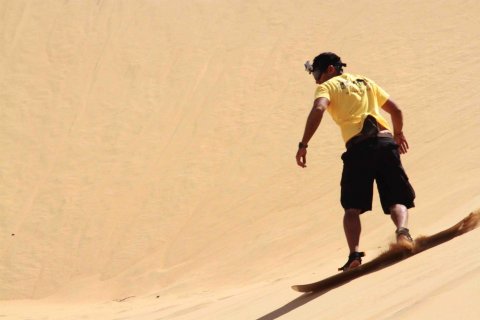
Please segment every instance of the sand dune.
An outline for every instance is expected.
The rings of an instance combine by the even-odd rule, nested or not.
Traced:
[[[405,112],[405,133],[412,149],[402,160],[417,193],[416,209],[411,210],[410,228],[415,235],[435,234],[480,207],[480,114],[476,84],[480,68],[479,4],[474,1],[366,1],[324,3],[320,1],[154,1],[0,1],[0,80],[0,177],[0,318],[13,319],[257,319],[298,298],[289,286],[329,277],[343,263],[347,253],[341,222],[342,211],[338,201],[343,145],[337,125],[327,116],[310,144],[307,169],[297,168],[294,157],[316,85],[303,69],[303,62],[322,51],[336,51],[348,64],[346,71],[367,75],[386,89]],[[445,319],[450,318],[473,319],[479,317],[480,256],[476,254],[480,233],[475,230],[442,245],[332,291],[284,314],[281,319]],[[363,215],[362,248],[372,258],[387,248],[395,230],[375,197],[373,212]]]

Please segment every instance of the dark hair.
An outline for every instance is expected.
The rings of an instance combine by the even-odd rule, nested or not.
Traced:
[[[344,67],[348,66],[340,60],[342,59],[339,56],[332,52],[324,52],[315,57],[313,61],[313,66],[312,64],[313,70],[311,71],[316,71],[318,70],[322,72],[323,72],[331,65],[335,67],[338,73],[342,74],[343,72],[343,67]]]

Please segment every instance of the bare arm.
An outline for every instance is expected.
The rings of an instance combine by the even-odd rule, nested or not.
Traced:
[[[399,150],[402,155],[407,152],[409,148],[408,143],[403,133],[403,114],[401,110],[396,103],[389,98],[382,107],[386,112],[390,114],[393,124],[394,138],[396,142],[399,146]]]
[[[328,99],[322,97],[315,100],[311,111],[307,119],[303,137],[301,143],[306,147],[313,136],[320,124],[323,117],[323,114],[327,107],[328,107],[329,101]],[[307,151],[305,147],[298,149],[296,157],[297,164],[302,167],[306,167],[306,155]]]

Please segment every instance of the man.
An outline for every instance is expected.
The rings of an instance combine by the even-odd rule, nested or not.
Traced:
[[[403,132],[403,119],[402,112],[385,91],[374,82],[366,77],[343,73],[343,69],[346,65],[339,56],[331,52],[326,52],[317,56],[311,65],[309,61],[305,65],[308,72],[312,74],[318,86],[316,90],[313,107],[307,119],[305,130],[296,155],[297,164],[305,168],[308,143],[319,126],[325,110],[329,112],[333,119],[340,127],[347,150],[341,157],[344,163],[341,181],[341,203],[344,210],[343,225],[350,253],[346,264],[338,270],[345,271],[357,267],[361,264],[364,253],[359,251],[359,244],[361,229],[360,215],[372,209],[373,183],[375,179],[384,213],[390,215],[396,227],[397,242],[410,246],[414,244],[407,227],[408,217],[408,209],[414,207],[415,193],[401,164],[400,155],[408,152],[409,146]],[[388,122],[380,113],[380,107],[390,114],[393,125],[393,131]]]

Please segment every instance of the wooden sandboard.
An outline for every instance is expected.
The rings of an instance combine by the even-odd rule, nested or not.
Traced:
[[[415,239],[413,247],[408,247],[397,244],[391,244],[389,249],[372,260],[358,267],[345,272],[340,273],[314,283],[292,286],[292,289],[304,293],[328,290],[362,276],[384,268],[426,250],[445,242],[474,229],[479,225],[480,219],[480,211],[472,213],[461,221],[450,228],[430,236],[422,236]]]

